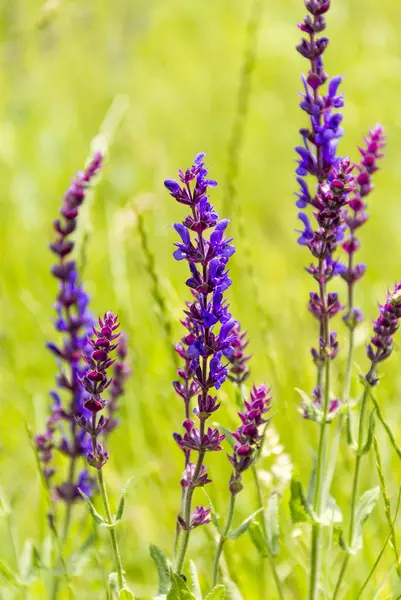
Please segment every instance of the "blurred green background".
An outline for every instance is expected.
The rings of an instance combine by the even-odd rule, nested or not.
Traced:
[[[173,260],[172,249],[176,236],[171,224],[186,215],[162,187],[163,179],[190,165],[197,151],[206,151],[211,176],[221,182],[211,198],[220,212],[227,184],[227,149],[233,126],[251,1],[115,0],[109,3],[86,0],[0,0],[0,178],[1,184],[0,475],[0,487],[12,510],[10,518],[0,518],[0,558],[15,568],[8,524],[12,526],[18,551],[29,537],[43,550],[46,536],[46,506],[24,424],[42,430],[56,365],[44,345],[54,337],[52,322],[56,284],[49,274],[51,225],[72,175],[84,165],[92,143],[114,99],[127,108],[113,136],[104,173],[81,223],[81,233],[89,232],[85,280],[95,314],[110,308],[118,312],[129,335],[133,373],[121,411],[121,424],[110,442],[111,458],[105,470],[113,505],[125,480],[133,474],[124,525],[119,530],[127,577],[137,598],[152,598],[157,578],[147,550],[151,541],[170,554],[183,459],[170,434],[179,428],[184,410],[172,391],[173,361],[152,294],[152,284],[138,231],[136,211],[140,210],[177,341],[183,333],[179,321],[188,290],[185,286],[186,266]],[[308,252],[296,244],[294,152],[305,117],[298,107],[299,75],[307,63],[294,51],[300,37],[296,24],[306,12],[301,0],[262,1],[258,24],[256,60],[240,162],[235,205],[226,202],[224,217],[234,217],[230,227],[238,249],[232,260],[231,309],[250,334],[252,382],[265,381],[274,387],[274,425],[282,441],[260,467],[267,473],[275,463],[273,483],[266,474],[266,495],[281,474],[276,461],[288,470],[287,453],[297,475],[306,485],[316,444],[316,425],[301,420],[295,386],[310,392],[315,382],[309,349],[316,339],[316,324],[305,309],[311,282],[304,270]],[[401,3],[391,0],[335,0],[327,18],[330,45],[324,60],[329,75],[344,74],[346,138],[341,141],[340,152],[358,158],[356,147],[369,127],[380,121],[388,135],[388,147],[369,202],[370,220],[363,229],[359,258],[368,264],[368,272],[356,294],[367,320],[359,332],[356,363],[363,370],[368,365],[363,351],[370,323],[388,286],[401,277],[400,190]],[[288,487],[283,486],[282,519],[282,551],[277,560],[288,600],[305,597],[308,529],[292,531],[288,511]],[[265,594],[261,590],[258,554],[247,536],[226,546],[227,567],[246,600],[277,597],[267,564]],[[91,549],[73,576],[72,585],[79,599],[103,598],[103,575],[112,569],[105,530],[95,549]],[[352,560],[346,597],[354,599],[388,533],[381,499],[365,529],[366,541],[363,552]],[[401,354],[398,347],[384,369],[377,395],[384,413],[396,434],[400,435]],[[224,451],[208,458],[213,482],[208,489],[219,513],[225,513],[229,467]],[[190,553],[198,566],[205,591],[209,586],[214,540],[204,529],[192,535]],[[352,456],[344,442],[332,492],[348,520]],[[379,425],[377,433],[393,510],[401,477],[399,463]],[[91,527],[85,506],[78,507],[69,551],[82,542]],[[235,428],[234,390],[227,383],[221,392],[223,406],[218,420]],[[238,503],[237,523],[256,508],[250,474]],[[364,597],[371,598],[393,562],[394,554],[388,548]],[[325,587],[331,591],[342,555],[335,548],[325,557]],[[400,598],[401,586],[393,569],[378,598]],[[364,461],[363,489],[378,485],[373,456]],[[46,598],[46,576],[43,571],[28,593],[31,598]],[[339,355],[332,391],[340,393],[345,352]],[[20,593],[0,580],[0,598],[18,598]],[[346,331],[338,317],[336,325],[345,347]],[[352,390],[356,396],[360,388],[355,374]],[[205,502],[202,492],[197,492],[197,503]],[[344,284],[335,282],[344,295]]]

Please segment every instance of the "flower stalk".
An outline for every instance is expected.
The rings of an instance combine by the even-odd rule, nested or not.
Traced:
[[[181,513],[177,518],[182,531],[180,548],[175,569],[180,574],[183,568],[192,529],[209,522],[209,509],[199,506],[192,513],[192,500],[195,487],[202,487],[210,482],[203,462],[207,452],[221,450],[221,443],[225,436],[216,428],[206,428],[205,422],[221,406],[211,392],[214,387],[217,391],[227,378],[227,366],[224,361],[233,353],[232,342],[234,338],[232,330],[236,322],[232,319],[224,293],[231,284],[227,267],[228,260],[235,251],[230,239],[226,239],[224,234],[229,220],[220,220],[208,198],[208,188],[217,186],[215,181],[207,179],[208,172],[203,161],[205,154],[197,154],[192,166],[185,171],[179,170],[180,183],[174,180],[165,180],[164,185],[176,201],[189,207],[191,212],[182,223],[176,223],[174,227],[182,241],[176,244],[174,258],[179,261],[184,260],[188,262],[191,276],[185,283],[193,291],[194,299],[185,312],[191,327],[190,337],[186,340],[187,348],[182,358],[190,361],[191,376],[184,372],[178,374],[184,383],[175,382],[174,386],[178,394],[183,397],[186,408],[186,417],[183,423],[185,435],[175,433],[174,437],[185,458],[185,470],[180,485],[185,489]],[[189,409],[191,389],[197,396],[197,405],[192,411],[200,424],[196,427]],[[191,461],[193,453],[197,454],[196,463]],[[204,233],[211,230],[208,236]]]

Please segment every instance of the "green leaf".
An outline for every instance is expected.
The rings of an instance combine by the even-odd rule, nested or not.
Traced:
[[[118,597],[119,599],[120,600],[134,600],[134,595],[129,589],[125,588],[123,588],[120,592]]]
[[[215,510],[212,502],[205,488],[202,488],[203,492],[205,495],[207,499],[209,507],[211,512],[210,513],[212,523],[219,533],[221,533],[221,530],[220,525],[218,520],[218,516]]]
[[[231,580],[227,578],[224,578],[224,583],[226,587],[226,594],[227,600],[244,600],[238,588],[235,583]]]
[[[370,450],[372,447],[374,437],[375,429],[375,416],[376,410],[374,409],[371,414],[369,424],[367,439],[362,449],[362,454],[367,454]]]
[[[89,510],[96,524],[100,525],[107,524],[103,518],[96,510],[94,506],[89,498],[82,490],[78,488],[78,490],[81,495],[87,504],[89,508]]]
[[[226,596],[226,590],[224,586],[222,585],[218,585],[213,588],[213,589],[205,598],[205,600],[225,600]]]
[[[346,552],[349,552],[349,550],[346,542],[345,541],[343,534],[343,528],[339,525],[334,525],[333,530],[333,536],[335,541],[339,544],[340,548]]]
[[[189,578],[190,586],[192,592],[197,600],[202,600],[202,596],[197,569],[196,565],[195,564],[191,559],[190,564],[190,574]]]
[[[179,575],[172,573],[172,585],[171,589],[168,594],[166,600],[196,600],[195,596],[193,595],[184,581]]]
[[[120,521],[122,518],[124,510],[125,504],[128,488],[133,478],[133,476],[128,479],[128,480],[123,488],[118,504],[115,517],[116,521]]]
[[[169,592],[171,585],[171,571],[169,562],[167,558],[160,548],[152,544],[150,546],[150,554],[155,564],[157,570],[158,576],[158,594],[166,594]]]
[[[303,522],[307,522],[312,523],[313,521],[312,514],[303,492],[302,485],[298,480],[292,479],[291,484],[291,489],[290,508],[291,516],[293,523]]]
[[[378,486],[365,492],[361,497],[356,508],[355,519],[355,531],[352,543],[352,547],[349,549],[350,553],[356,554],[358,552],[362,549],[363,545],[362,531],[363,525],[372,512],[379,497],[380,493],[380,487]]]
[[[268,543],[264,536],[263,530],[259,522],[255,522],[251,524],[249,530],[250,536],[259,553],[263,558],[267,558],[269,555],[269,548]]]
[[[343,516],[341,510],[334,499],[330,494],[327,499],[327,504],[324,512],[320,521],[324,525],[328,525],[328,526],[340,523],[343,521]]]
[[[247,518],[236,528],[231,530],[226,537],[227,537],[227,539],[235,540],[237,539],[248,530],[252,523],[255,519],[256,515],[260,513],[263,509],[264,508],[261,508],[256,511]]]
[[[278,556],[280,551],[279,540],[280,536],[279,517],[279,494],[273,493],[268,500],[268,502],[265,514],[265,520],[268,546],[272,556]]]
[[[11,569],[7,564],[2,561],[0,561],[0,575],[8,581],[16,586],[20,588],[23,587],[17,576]]]
[[[232,432],[226,427],[215,421],[214,425],[220,429],[222,433],[226,436],[226,439],[229,443],[232,448],[235,446],[236,441],[232,434]]]
[[[318,416],[318,410],[317,410],[313,400],[307,393],[302,390],[298,388],[294,388],[296,392],[300,395],[306,410],[306,411],[311,419],[316,421]]]
[[[19,561],[19,572],[21,576],[22,580],[26,581],[32,576],[35,569],[42,567],[40,556],[38,549],[36,548],[31,540],[27,540],[24,545]]]

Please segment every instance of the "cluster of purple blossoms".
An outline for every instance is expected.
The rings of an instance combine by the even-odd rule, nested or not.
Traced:
[[[271,388],[268,388],[264,383],[259,386],[254,386],[250,393],[250,401],[244,401],[246,411],[238,413],[242,423],[232,435],[236,441],[232,455],[228,457],[232,465],[234,470],[231,476],[229,486],[231,494],[235,495],[241,491],[243,487],[241,482],[242,474],[252,463],[255,458],[256,453],[264,436],[264,428],[268,422],[263,416],[271,410]]]
[[[339,300],[338,294],[334,292],[324,293],[328,281],[342,270],[343,266],[337,261],[333,259],[333,253],[336,251],[343,232],[343,220],[344,208],[348,203],[348,196],[354,187],[354,179],[352,175],[353,166],[347,158],[338,162],[338,167],[332,170],[330,180],[324,184],[319,184],[314,202],[315,211],[314,215],[318,226],[316,231],[313,230],[306,215],[302,213],[302,218],[305,228],[299,239],[299,243],[308,247],[313,257],[317,260],[317,264],[311,264],[306,270],[318,282],[320,293],[310,292],[309,310],[318,320],[320,324],[320,331],[319,348],[312,350],[312,357],[318,368],[322,368],[326,360],[335,358],[339,350],[336,332],[329,333],[325,332],[325,323],[337,314],[343,308]]]
[[[295,148],[298,155],[297,180],[301,188],[298,195],[297,207],[303,209],[309,204],[313,204],[313,198],[304,179],[308,174],[314,176],[320,184],[327,180],[337,161],[336,154],[338,139],[344,134],[341,127],[342,115],[335,111],[343,107],[343,95],[338,95],[338,88],[343,78],[336,76],[329,81],[327,94],[319,95],[319,88],[324,85],[329,77],[324,71],[322,56],[328,44],[328,39],[324,37],[317,37],[326,27],[324,16],[330,6],[330,0],[306,0],[305,5],[309,13],[299,25],[300,29],[308,35],[308,39],[303,38],[301,42],[297,47],[298,52],[310,62],[310,68],[307,76],[302,76],[304,91],[300,107],[309,115],[310,123],[310,128],[304,128],[300,130],[304,145]]]
[[[181,382],[175,382],[175,388],[188,407],[192,397],[197,393],[197,405],[193,411],[199,422],[198,428],[190,417],[189,408],[183,425],[185,430],[184,435],[174,434],[175,439],[186,456],[186,468],[183,478],[187,491],[209,482],[203,462],[206,451],[219,451],[224,437],[217,428],[205,428],[205,421],[220,407],[216,397],[211,392],[212,388],[219,389],[228,376],[227,360],[233,353],[232,343],[235,339],[233,332],[236,321],[231,317],[224,294],[231,284],[227,267],[228,260],[235,250],[231,243],[225,236],[228,220],[221,220],[207,198],[208,188],[218,185],[215,181],[207,179],[207,170],[203,161],[205,154],[197,154],[192,166],[185,171],[179,170],[180,183],[174,180],[165,180],[164,185],[176,200],[190,208],[190,214],[181,222],[174,226],[181,239],[174,253],[175,260],[188,260],[190,276],[186,283],[193,293],[194,301],[187,306],[185,326],[188,332],[178,350],[185,362],[185,367],[179,371]],[[198,453],[196,466],[190,460],[191,451]],[[193,526],[192,521],[185,524],[181,518],[180,525],[187,530]],[[210,229],[209,236],[204,234]]]
[[[231,333],[236,337],[232,342],[232,346],[234,350],[231,356],[228,357],[229,365],[229,370],[228,377],[231,381],[239,386],[246,381],[250,373],[248,362],[251,357],[245,353],[249,342],[246,331],[241,331],[240,323],[238,321],[233,328]]]
[[[56,330],[63,335],[62,344],[48,343],[48,347],[55,356],[59,365],[59,373],[56,380],[58,389],[68,393],[69,403],[64,403],[58,391],[51,391],[53,402],[45,433],[35,436],[36,446],[42,463],[44,475],[50,486],[54,471],[52,466],[54,449],[69,457],[70,465],[74,465],[78,458],[86,454],[87,442],[85,432],[77,430],[74,417],[75,413],[83,408],[84,394],[79,382],[83,374],[83,363],[81,356],[87,347],[87,334],[93,323],[88,308],[89,299],[83,288],[78,276],[76,261],[70,257],[75,245],[70,237],[76,229],[79,210],[86,196],[88,187],[94,177],[102,167],[103,155],[97,151],[85,171],[78,173],[64,196],[59,219],[54,221],[54,229],[58,238],[49,246],[59,261],[52,267],[52,272],[58,281],[59,287],[55,306],[57,314],[55,325]],[[92,492],[93,484],[87,472],[83,470],[78,475],[76,481],[71,477],[65,482],[54,487],[57,496],[68,503],[80,498],[78,487],[88,495]],[[74,473],[75,469],[70,467],[70,473]]]
[[[107,403],[102,397],[103,392],[112,384],[112,378],[108,378],[107,371],[116,361],[109,355],[117,348],[120,335],[117,331],[119,327],[118,317],[111,312],[106,312],[103,318],[98,319],[99,329],[93,328],[94,337],[88,339],[88,343],[93,351],[83,356],[88,366],[83,376],[80,380],[80,384],[86,392],[83,407],[84,411],[77,411],[75,415],[75,421],[90,437],[93,446],[87,453],[88,464],[97,469],[101,469],[109,458],[109,454],[98,440],[98,436],[107,429],[109,418],[102,415],[97,421],[97,414],[104,409]]]
[[[114,430],[117,426],[119,422],[117,416],[119,408],[119,400],[124,394],[126,381],[131,373],[127,358],[127,336],[123,333],[121,333],[119,340],[116,356],[116,360],[113,366],[113,370],[112,381],[109,388],[109,398],[107,402],[108,418],[108,423],[105,432],[107,434]]]
[[[374,333],[367,347],[367,355],[371,362],[371,367],[366,379],[372,385],[377,384],[376,373],[376,369],[378,364],[389,357],[393,349],[393,337],[399,327],[399,321],[401,318],[401,283],[395,285],[393,291],[387,294],[386,302],[382,305],[379,305],[379,316],[373,324],[373,329]]]
[[[347,282],[348,290],[348,310],[344,317],[344,321],[350,329],[354,329],[363,318],[362,312],[353,306],[353,290],[355,283],[362,278],[366,270],[366,265],[361,263],[355,264],[354,257],[360,246],[356,233],[357,229],[367,221],[368,217],[366,210],[365,198],[373,190],[372,176],[378,169],[377,161],[383,156],[382,151],[385,145],[385,138],[382,126],[376,125],[365,138],[365,147],[358,148],[362,157],[360,163],[355,166],[358,172],[356,179],[356,185],[352,196],[344,213],[344,220],[348,230],[348,235],[343,243],[342,247],[348,256],[348,262],[339,275]]]

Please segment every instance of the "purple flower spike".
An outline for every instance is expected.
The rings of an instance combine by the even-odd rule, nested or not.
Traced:
[[[230,492],[234,495],[238,493],[242,490],[242,473],[251,465],[255,458],[258,449],[263,438],[265,428],[268,421],[265,416],[271,409],[271,404],[272,398],[270,394],[271,389],[264,384],[252,388],[249,401],[244,401],[244,412],[238,413],[242,424],[231,434],[236,441],[232,455],[228,457],[232,465],[234,470],[230,479]]]
[[[81,356],[87,349],[87,336],[93,324],[92,318],[88,310],[89,299],[79,279],[76,262],[72,257],[75,242],[70,238],[76,230],[80,207],[84,201],[92,180],[102,167],[103,155],[97,151],[85,170],[76,175],[64,196],[59,218],[54,221],[53,225],[56,237],[49,247],[57,258],[57,262],[52,269],[52,273],[58,281],[58,290],[55,306],[57,317],[55,323],[55,330],[63,335],[59,343],[50,342],[46,345],[55,356],[59,366],[59,374],[56,379],[58,387],[64,394],[50,392],[53,402],[45,433],[36,436],[36,445],[43,467],[43,471],[50,488],[54,488],[55,496],[66,502],[73,502],[81,497],[78,491],[80,486],[90,493],[93,488],[92,481],[86,472],[82,471],[77,480],[70,479],[57,485],[52,483],[55,470],[52,466],[54,450],[61,453],[74,463],[87,453],[87,435],[77,429],[74,417],[75,412],[83,410],[84,394],[79,382],[85,370]],[[68,403],[63,402],[62,395],[68,397]]]
[[[168,179],[164,182],[165,187],[176,201],[189,207],[190,211],[183,221],[173,226],[179,237],[173,256],[177,261],[187,260],[190,275],[186,282],[192,293],[194,299],[187,304],[183,324],[186,330],[184,337],[176,349],[183,362],[178,371],[178,378],[173,384],[176,392],[184,402],[185,409],[184,434],[174,434],[174,438],[185,457],[185,472],[180,484],[185,491],[183,499],[186,508],[186,520],[179,516],[178,521],[183,529],[190,531],[194,526],[208,522],[209,511],[205,511],[206,518],[200,515],[189,517],[193,490],[210,482],[203,464],[205,452],[220,451],[224,437],[217,428],[206,428],[206,420],[219,409],[220,404],[214,392],[222,386],[227,378],[229,364],[238,346],[238,331],[229,311],[229,306],[224,296],[231,283],[229,276],[228,261],[235,251],[231,238],[226,236],[229,220],[221,220],[209,200],[208,191],[217,185],[215,181],[207,178],[208,172],[204,162],[205,153],[199,153],[195,158],[193,165],[184,171],[179,170],[179,181]],[[195,426],[190,414],[195,415],[199,422],[199,427]],[[197,461],[191,462],[192,453],[197,453]],[[197,397],[196,407],[192,408],[191,402]]]
[[[87,339],[92,351],[83,357],[88,366],[86,371],[79,383],[86,392],[83,408],[86,412],[77,411],[75,415],[75,421],[91,437],[92,447],[87,454],[88,464],[94,468],[101,469],[109,458],[109,454],[98,441],[98,436],[107,429],[109,417],[100,416],[97,420],[97,414],[105,408],[107,402],[102,397],[103,392],[112,384],[112,378],[108,377],[107,371],[116,361],[109,355],[117,348],[120,335],[117,331],[119,327],[118,317],[111,312],[106,312],[103,319],[98,318],[98,328],[93,327],[93,337]],[[86,413],[90,413],[90,418],[85,417]]]
[[[360,242],[357,237],[357,230],[368,220],[367,207],[365,199],[373,189],[372,176],[378,169],[378,160],[383,157],[382,151],[385,146],[385,138],[382,126],[376,125],[365,138],[365,147],[360,147],[361,161],[356,167],[358,173],[356,179],[356,185],[343,216],[347,229],[348,235],[342,246],[348,257],[347,264],[341,273],[341,277],[347,282],[348,290],[348,309],[343,318],[346,325],[353,330],[362,319],[355,318],[355,311],[358,311],[358,316],[363,314],[353,306],[353,295],[354,284],[362,278],[366,270],[366,265],[355,263],[355,254],[360,247]]]
[[[314,260],[306,269],[318,284],[318,291],[310,293],[309,310],[319,323],[318,347],[312,349],[312,357],[317,369],[317,386],[319,390],[322,383],[324,366],[338,354],[339,348],[336,334],[330,331],[330,321],[343,307],[337,292],[328,292],[327,284],[338,275],[347,276],[347,267],[336,259],[335,254],[344,237],[347,225],[346,220],[347,209],[356,186],[352,173],[354,166],[349,159],[337,157],[338,140],[343,136],[342,115],[338,110],[344,106],[343,96],[339,91],[342,80],[340,75],[330,79],[324,69],[323,56],[328,44],[328,38],[320,35],[326,28],[325,15],[330,6],[330,0],[304,0],[308,14],[298,26],[306,35],[296,49],[309,63],[308,74],[302,75],[303,89],[300,106],[308,116],[308,126],[300,129],[303,144],[295,148],[297,155],[297,166],[296,171],[298,187],[296,206],[303,211],[309,207],[314,219],[301,211],[298,216],[304,228],[296,231],[300,234],[297,243],[308,248]],[[349,277],[358,278],[364,273],[361,264]],[[308,186],[305,178],[312,176],[315,180],[314,188]],[[326,91],[322,88],[327,85]]]
[[[247,331],[241,331],[240,324],[237,322],[235,326],[233,327],[232,332],[234,339],[231,343],[231,345],[234,350],[232,354],[228,357],[229,365],[228,379],[240,386],[249,376],[250,371],[249,370],[248,362],[251,357],[245,354],[249,342],[247,338]]]
[[[379,316],[373,324],[373,329],[374,333],[367,347],[367,355],[372,364],[369,374],[367,375],[367,379],[372,386],[378,381],[375,377],[376,366],[381,362],[389,357],[393,349],[393,337],[399,327],[399,321],[401,317],[401,283],[395,285],[393,291],[388,293],[386,301],[384,305],[379,305]]]

